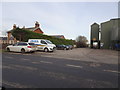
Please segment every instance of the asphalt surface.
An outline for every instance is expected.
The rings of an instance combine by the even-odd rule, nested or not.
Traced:
[[[40,55],[35,56],[34,54],[23,54],[19,53],[15,54],[11,53],[3,53],[2,58],[2,85],[7,88],[117,88],[118,86],[118,65],[112,64],[98,63],[92,62],[88,62],[73,60],[57,58],[47,57],[43,57]]]

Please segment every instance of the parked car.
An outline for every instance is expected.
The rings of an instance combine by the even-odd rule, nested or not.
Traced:
[[[23,52],[21,53],[30,52],[35,52],[36,50],[36,45],[33,43],[23,42],[20,42],[16,43],[12,45],[7,46],[6,49],[9,53],[11,51],[16,52]]]
[[[33,43],[37,45],[37,50],[41,50],[47,52],[52,51],[52,52],[56,49],[56,45],[51,42],[51,41],[43,39],[29,39],[28,41],[29,43]]]
[[[65,45],[56,45],[57,50],[69,50],[69,46]]]
[[[73,48],[73,46],[71,45],[67,45],[71,51]]]
[[[116,43],[115,46],[115,50],[120,51],[120,43]]]

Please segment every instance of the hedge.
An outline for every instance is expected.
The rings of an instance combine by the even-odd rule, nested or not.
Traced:
[[[58,45],[62,44],[67,45],[73,45],[73,40],[64,39],[58,38],[51,36],[46,35],[33,32],[34,31],[30,31],[26,29],[15,28],[17,29],[11,30],[12,35],[17,39],[17,40],[27,42],[29,38],[30,39],[45,39],[49,40],[55,44]]]

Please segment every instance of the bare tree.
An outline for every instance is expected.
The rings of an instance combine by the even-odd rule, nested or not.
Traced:
[[[76,44],[78,48],[81,47],[87,47],[87,43],[88,41],[86,37],[84,36],[78,36],[76,39]]]

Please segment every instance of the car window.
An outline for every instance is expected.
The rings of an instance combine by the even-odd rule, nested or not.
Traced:
[[[36,45],[33,43],[27,43],[30,45]]]
[[[52,42],[48,40],[45,41],[49,44],[52,44]]]
[[[18,44],[19,43],[15,43],[14,45],[13,43],[13,46],[17,46]]]
[[[27,43],[18,43],[18,46],[27,46]]]
[[[43,40],[41,40],[42,45],[43,44],[48,44]]]

